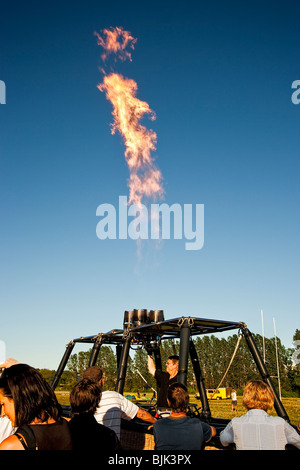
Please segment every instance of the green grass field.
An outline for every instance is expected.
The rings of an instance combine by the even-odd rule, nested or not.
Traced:
[[[246,411],[242,404],[242,397],[238,397],[238,408],[236,413],[231,411],[231,400],[209,400],[210,407],[212,416],[216,418],[221,418],[230,419],[235,416],[239,416],[244,415]],[[300,398],[282,398],[282,402],[285,409],[289,417],[291,424],[297,425],[300,420]],[[69,405],[69,392],[65,392],[57,391],[56,394],[59,402],[63,405]],[[195,399],[191,394],[191,403],[195,403],[199,406],[201,404],[200,400]],[[272,410],[271,414],[276,416],[276,411]],[[149,398],[153,395],[151,393],[146,395],[146,397]],[[128,393],[124,393],[125,396]]]

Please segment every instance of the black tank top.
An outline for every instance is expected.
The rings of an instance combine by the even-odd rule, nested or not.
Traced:
[[[52,424],[44,424],[26,425],[19,428],[18,429],[15,434],[20,440],[25,450],[72,450],[72,441],[68,423],[64,418],[60,422],[56,422]]]

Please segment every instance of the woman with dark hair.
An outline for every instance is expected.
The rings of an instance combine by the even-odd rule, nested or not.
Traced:
[[[101,398],[101,387],[95,382],[87,378],[84,378],[78,382],[71,392],[70,397],[71,408],[73,416],[69,424],[73,442],[73,450],[85,451],[98,449],[101,446],[103,453],[111,453],[120,450],[120,442],[114,431],[107,427],[97,422],[94,415]]]
[[[38,371],[29,365],[23,364],[17,364],[3,370],[0,380],[0,398],[1,416],[6,415],[10,420],[13,427],[17,428],[14,434],[3,441],[0,445],[0,450],[72,450],[72,445],[71,436],[68,423],[62,416],[61,406],[58,403],[54,392]]]

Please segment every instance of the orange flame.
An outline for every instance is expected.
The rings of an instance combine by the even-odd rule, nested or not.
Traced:
[[[102,59],[105,61],[108,55],[112,53],[117,55],[119,59],[123,60],[129,59],[131,62],[131,53],[125,50],[128,46],[134,49],[134,46],[137,40],[131,36],[130,32],[124,31],[122,27],[115,27],[117,28],[105,29],[102,32],[106,38],[105,40],[100,34],[96,32],[94,33],[98,39],[97,43],[103,47],[106,52],[102,54]]]
[[[147,102],[139,100],[136,96],[138,87],[134,80],[125,78],[121,75],[116,73],[112,73],[105,76],[102,84],[98,85],[99,90],[106,93],[106,98],[112,103],[114,122],[112,125],[112,135],[117,131],[122,135],[126,147],[125,156],[130,171],[129,184],[129,203],[141,204],[143,196],[149,197],[162,196],[164,191],[162,187],[162,176],[160,170],[155,167],[150,151],[156,150],[157,135],[154,131],[143,126],[140,122],[144,115],[148,114],[153,121],[156,117],[155,114],[150,108]],[[118,36],[122,31],[122,37],[127,39],[132,37],[129,32],[124,31],[120,28],[116,28],[109,37],[108,41],[97,42],[109,51],[119,52],[119,41],[117,41]],[[122,57],[124,57],[126,51],[122,48]],[[129,43],[130,40],[124,41],[122,46]]]

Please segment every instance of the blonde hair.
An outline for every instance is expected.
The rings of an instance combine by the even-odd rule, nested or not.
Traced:
[[[261,409],[265,411],[272,410],[274,403],[274,396],[272,391],[268,385],[264,382],[260,380],[251,381],[246,384],[244,391],[243,398],[243,404],[247,410],[254,409]]]

